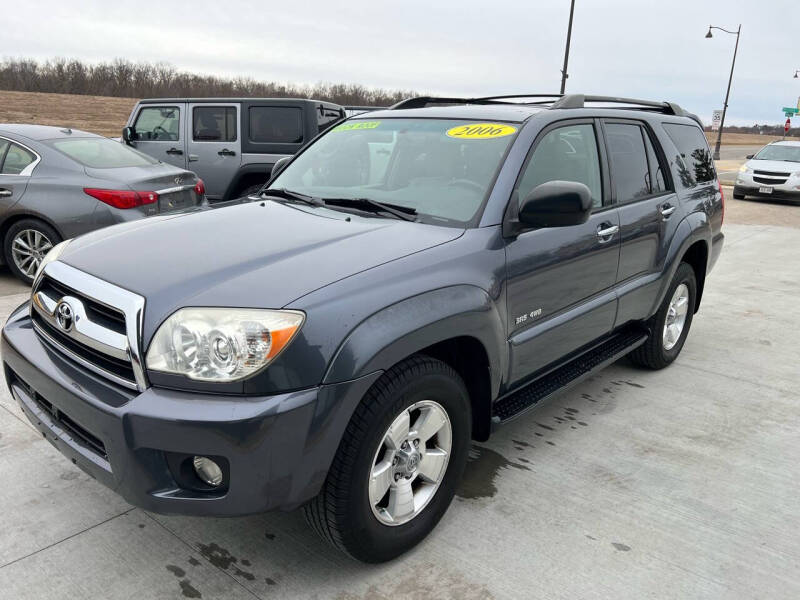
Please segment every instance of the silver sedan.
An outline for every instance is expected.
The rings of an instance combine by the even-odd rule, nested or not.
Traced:
[[[35,125],[0,125],[0,239],[4,247],[0,258],[20,280],[30,283],[44,255],[58,242],[105,226],[198,206],[205,202],[203,182],[193,173],[164,163],[110,139],[79,130]]]

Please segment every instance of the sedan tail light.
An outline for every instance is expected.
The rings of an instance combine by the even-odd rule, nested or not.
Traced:
[[[194,190],[198,197],[202,199],[205,194],[205,187],[204,183],[202,179],[198,178],[197,182],[194,188]]]
[[[157,192],[151,191],[115,190],[88,188],[84,188],[85,193],[113,207],[120,209],[128,209],[158,202],[159,196]]]

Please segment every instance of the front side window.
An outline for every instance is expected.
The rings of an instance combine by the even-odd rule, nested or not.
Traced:
[[[753,158],[757,160],[767,160],[791,162],[800,163],[800,145],[794,145],[770,144],[761,149]]]
[[[36,159],[36,155],[24,148],[16,144],[10,143],[5,151],[5,158],[3,159],[2,166],[0,173],[11,175],[18,175],[22,173],[24,169],[33,163]],[[0,152],[1,157],[3,152]]]
[[[134,124],[135,139],[142,141],[178,141],[180,129],[180,108],[173,106],[166,106],[154,107],[149,106],[141,109]]]
[[[602,205],[602,184],[598,151],[594,127],[590,124],[577,124],[557,128],[546,134],[538,143],[533,153],[529,158],[517,188],[520,201],[539,185],[551,181],[571,181],[585,184],[591,190],[593,207],[597,208]]]
[[[670,123],[665,123],[663,126],[668,135],[677,148],[679,153],[675,160],[679,178],[683,187],[690,188],[700,184],[714,181],[716,177],[712,156],[705,136],[698,126]]]
[[[492,123],[478,123],[464,120],[391,118],[379,120],[356,119],[334,126],[288,165],[270,187],[287,189],[319,198],[364,198],[415,209],[421,221],[463,225],[473,219],[482,206],[505,155],[518,129],[518,124]]]
[[[90,138],[62,138],[43,141],[48,145],[82,165],[91,168],[113,168],[143,166],[156,164],[160,161],[120,143],[107,138],[97,137]]]
[[[212,106],[193,108],[193,141],[206,142],[232,142],[237,140],[236,107]]]
[[[638,125],[614,123],[607,123],[605,127],[610,160],[612,180],[615,188],[617,203],[623,203],[651,195],[649,170],[642,128]]]
[[[266,107],[253,106],[249,108],[249,141],[256,143],[285,143],[298,144],[303,142],[302,109],[295,107],[278,107],[274,106]]]

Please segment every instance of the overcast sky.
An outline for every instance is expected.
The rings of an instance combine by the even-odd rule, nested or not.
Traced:
[[[92,1],[46,0],[12,3],[0,0],[3,28],[0,52],[6,57],[74,57],[94,62],[122,57],[138,61],[167,61],[180,70],[298,83],[345,82],[446,95],[558,92],[570,0],[486,0],[377,2],[335,2],[318,0],[293,2],[196,1],[188,3],[141,0]],[[791,77],[800,66],[800,6],[797,0],[726,1],[722,0],[577,0],[567,91],[672,100],[699,114],[708,123],[713,109],[722,107],[736,37],[715,30],[713,40],[704,38],[709,23],[734,30],[742,23],[742,34],[727,120],[729,124],[782,123],[781,106],[796,106],[800,92],[800,80]]]

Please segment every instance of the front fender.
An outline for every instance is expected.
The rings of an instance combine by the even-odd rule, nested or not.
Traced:
[[[505,326],[494,302],[486,291],[474,285],[457,285],[427,292],[401,301],[377,312],[360,323],[348,336],[337,350],[323,379],[324,384],[336,383],[357,378],[376,371],[385,370],[407,357],[431,345],[453,338],[466,336],[475,338],[484,346],[489,362],[492,397],[496,397],[502,376],[507,366],[507,355],[505,351]]]

